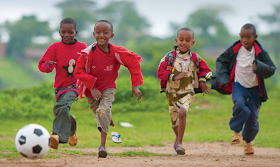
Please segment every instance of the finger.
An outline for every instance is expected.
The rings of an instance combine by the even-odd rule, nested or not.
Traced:
[[[57,62],[53,62],[53,64],[57,64]]]
[[[142,96],[142,95],[141,91],[138,95],[138,99],[136,100],[140,100]]]

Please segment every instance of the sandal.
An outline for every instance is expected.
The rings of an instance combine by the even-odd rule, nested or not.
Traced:
[[[236,132],[234,132],[231,143],[232,145],[235,144],[239,144],[241,141],[242,137],[240,133]]]
[[[173,146],[175,154],[177,155],[176,148],[178,147],[174,144]]]
[[[176,149],[176,153],[179,155],[184,155],[185,153],[185,149],[181,146],[183,145],[178,145]]]
[[[120,139],[121,135],[122,134],[119,134],[116,132],[111,132],[112,141],[116,143],[121,143],[122,141],[121,137]]]
[[[98,158],[100,157],[101,158],[106,158],[107,156],[107,152],[105,148],[101,147],[99,147]]]

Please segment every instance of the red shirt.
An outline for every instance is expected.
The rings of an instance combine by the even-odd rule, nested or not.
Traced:
[[[125,48],[120,46],[116,46],[112,44],[109,44],[110,48],[110,53],[106,53],[101,50],[96,44],[95,49],[93,54],[92,49],[92,45],[87,48],[82,54],[77,63],[77,67],[73,75],[83,83],[84,88],[81,87],[81,93],[85,88],[84,93],[87,97],[92,98],[91,91],[94,87],[102,93],[105,89],[112,88],[116,88],[115,80],[118,76],[118,71],[121,65],[127,67],[131,74],[132,86],[138,86],[143,84],[143,80],[140,65],[142,58],[134,53],[125,49]]]
[[[76,79],[73,75],[76,64],[77,61],[81,54],[81,50],[85,48],[86,48],[86,44],[78,41],[72,44],[65,44],[61,41],[62,42],[57,42],[52,44],[47,50],[41,59],[38,64],[38,67],[41,72],[48,73],[52,72],[54,68],[56,68],[56,72],[54,84],[54,88],[56,89],[65,87],[76,83]],[[49,65],[49,61],[51,61],[58,62],[51,67]]]

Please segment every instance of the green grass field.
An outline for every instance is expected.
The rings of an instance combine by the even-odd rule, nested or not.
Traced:
[[[112,142],[109,134],[107,140],[107,146],[111,147],[118,146],[128,146],[132,147],[149,145],[158,146],[163,146],[164,141],[174,141],[174,135],[170,125],[168,109],[164,94],[159,94],[158,80],[150,78],[145,78],[146,84],[140,88],[143,93],[143,98],[139,101],[131,97],[131,87],[127,88],[126,84],[127,80],[120,80],[117,82],[118,88],[115,95],[117,100],[113,103],[112,115],[115,123],[115,127],[111,127],[109,132],[116,131],[122,135],[123,142],[117,145]],[[52,110],[54,102],[52,91],[52,83],[45,83],[35,87],[26,89],[12,90],[7,90],[0,93],[0,122],[0,157],[4,158],[8,157],[13,158],[20,157],[15,148],[14,139],[18,130],[26,124],[34,123],[43,125],[51,134],[53,117]],[[195,101],[191,106],[187,116],[187,124],[185,132],[184,141],[215,142],[217,141],[230,142],[233,133],[229,128],[228,122],[231,116],[232,108],[231,96],[227,96],[221,95],[214,91],[209,95],[195,95]],[[270,99],[263,104],[259,115],[260,131],[254,142],[254,146],[280,148],[280,133],[278,100],[279,98],[278,91],[269,92]],[[75,117],[78,124],[78,128],[79,142],[76,148],[98,148],[100,141],[100,134],[96,127],[96,121],[92,112],[89,108],[85,99],[80,99],[72,105],[71,112]],[[121,127],[119,122],[130,122],[134,127],[128,128]],[[71,147],[67,144],[59,146],[61,149]],[[49,156],[45,158],[56,158],[56,156]],[[77,154],[83,154],[83,152],[77,152]],[[143,153],[133,153],[136,154],[145,154]],[[57,150],[51,150],[53,153]]]

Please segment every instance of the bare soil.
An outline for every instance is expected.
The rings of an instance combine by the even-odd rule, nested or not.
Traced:
[[[107,158],[99,158],[95,155],[89,155],[92,153],[97,153],[97,148],[75,148],[74,150],[84,151],[90,154],[84,155],[73,155],[58,153],[47,153],[53,155],[58,155],[62,158],[46,159],[39,159],[33,160],[24,158],[14,159],[0,159],[0,167],[166,167],[186,166],[221,167],[233,166],[240,167],[280,167],[280,149],[259,147],[254,147],[255,153],[254,155],[243,155],[243,147],[240,145],[230,145],[230,143],[220,142],[215,142],[211,143],[207,142],[203,143],[195,142],[188,142],[182,143],[186,150],[186,155],[175,155],[171,141],[162,147],[158,146],[132,147],[108,147],[107,150],[109,153],[119,153],[129,151],[144,151],[163,154],[172,154],[172,156],[150,156],[146,157],[112,156],[108,155]]]

